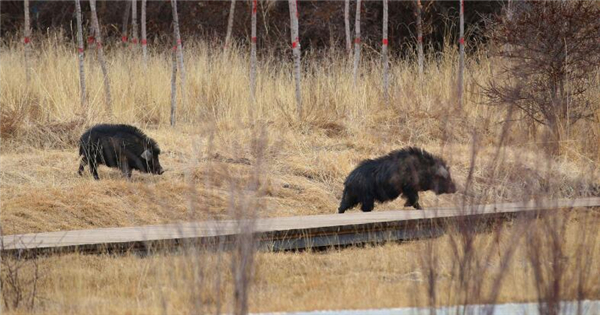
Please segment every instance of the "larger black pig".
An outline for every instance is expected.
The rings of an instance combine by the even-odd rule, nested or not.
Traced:
[[[120,169],[125,177],[130,178],[133,169],[146,173],[161,174],[164,172],[159,161],[160,150],[156,142],[147,136],[140,130],[134,126],[119,124],[100,124],[92,127],[85,132],[80,139],[79,155],[83,157],[78,171],[79,175],[82,175],[85,165],[88,165],[93,176],[97,181],[99,178],[97,169],[100,164]]]
[[[451,177],[449,168],[441,158],[436,157],[422,149],[411,147],[393,151],[387,155],[373,160],[369,159],[361,162],[348,176],[344,183],[345,187],[338,212],[342,213],[360,203],[362,212],[372,211],[375,201],[384,202],[393,200],[402,194],[403,198],[407,199],[405,206],[412,206],[416,209],[420,209],[418,192],[430,190],[437,194],[456,193],[456,187]]]

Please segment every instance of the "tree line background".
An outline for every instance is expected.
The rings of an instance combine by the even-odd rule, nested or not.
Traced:
[[[333,46],[342,49],[344,45],[344,1],[303,1],[299,2],[300,40],[304,51],[328,49]],[[180,28],[183,39],[204,39],[224,42],[231,1],[182,1],[178,3]],[[459,1],[423,1],[423,26],[425,50],[441,50],[448,39],[457,46],[457,33]],[[288,1],[258,1],[258,41],[259,51],[284,49],[289,48],[289,16]],[[30,1],[31,23],[34,32],[46,32],[50,30],[63,29],[68,37],[75,38],[75,5],[73,1]],[[405,47],[416,45],[416,1],[389,1],[389,44],[392,56],[402,54]],[[485,19],[501,11],[503,1],[470,1],[465,4],[465,22],[467,29],[467,47],[474,48],[484,40]],[[172,10],[169,1],[148,1],[147,10],[148,43],[170,43],[172,31]],[[128,6],[128,1],[99,1],[97,10],[103,35],[107,42],[121,40],[124,16]],[[381,22],[383,7],[382,1],[363,1],[361,16],[361,41],[369,46],[380,45],[382,28]],[[20,32],[23,28],[23,1],[1,1],[2,11],[1,27],[2,37]],[[252,1],[237,0],[236,6],[232,37],[239,42],[249,40]],[[82,8],[86,30],[90,29],[90,9],[88,1],[82,1]],[[355,1],[351,1],[349,16],[353,17],[356,8]],[[354,18],[351,18],[351,27],[354,28]]]

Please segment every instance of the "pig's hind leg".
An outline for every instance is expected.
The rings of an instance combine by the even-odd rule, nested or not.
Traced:
[[[78,175],[81,176],[82,176],[84,171],[85,165],[89,164],[88,163],[87,159],[84,155],[80,162],[80,165],[78,171]]]

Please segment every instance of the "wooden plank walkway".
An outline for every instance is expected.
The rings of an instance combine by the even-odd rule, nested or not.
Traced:
[[[35,254],[78,251],[83,252],[111,252],[140,251],[191,244],[197,244],[227,246],[233,243],[245,224],[252,224],[255,236],[262,248],[273,250],[301,249],[393,240],[403,240],[440,235],[447,223],[463,219],[469,219],[475,222],[508,217],[520,213],[535,213],[554,209],[592,207],[600,207],[600,197],[587,198],[546,200],[535,200],[524,202],[419,210],[378,211],[367,213],[354,211],[343,214],[321,215],[258,219],[254,222],[234,221],[229,220],[167,224],[133,227],[92,229],[2,236],[3,254]]]

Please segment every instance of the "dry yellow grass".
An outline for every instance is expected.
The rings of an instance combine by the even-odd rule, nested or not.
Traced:
[[[524,237],[513,243],[512,238],[517,228],[509,223],[496,240],[495,233],[483,233],[475,237],[472,266],[464,272],[475,280],[478,273],[483,275],[479,291],[459,285],[458,262],[451,245],[458,234],[450,234],[434,240],[312,253],[257,253],[255,275],[250,295],[250,308],[252,312],[333,309],[358,309],[429,305],[428,266],[425,262],[428,250],[436,254],[435,277],[438,306],[464,303],[463,297],[468,291],[472,296],[466,299],[469,303],[538,301],[534,271],[528,260],[528,240]],[[231,310],[233,287],[229,254],[190,250],[179,253],[159,254],[143,257],[132,255],[118,256],[74,254],[38,259],[41,277],[36,309],[47,314],[159,314],[166,313],[189,314],[213,314],[220,305],[222,311],[228,314]],[[585,271],[583,287],[584,297],[590,299],[600,299],[600,269],[596,268],[600,257],[600,234],[596,228],[600,221],[597,210],[593,215],[585,210],[570,216],[559,244],[563,250],[565,271],[559,282],[562,298],[568,300],[577,299],[578,277]],[[509,248],[517,248],[507,269],[501,266],[501,259]],[[592,264],[592,269],[582,270],[577,258],[582,249],[591,254],[585,256],[583,261]],[[497,298],[489,298],[498,277],[503,280]],[[582,233],[587,233],[588,240],[582,243]],[[552,266],[547,261],[544,268]],[[475,293],[482,293],[478,299]]]
[[[539,140],[528,138],[528,126],[519,121],[513,123],[504,149],[496,151],[505,113],[501,108],[484,106],[478,85],[492,76],[498,64],[482,56],[468,62],[466,103],[463,111],[454,110],[453,92],[456,56],[449,48],[437,62],[428,64],[424,78],[417,77],[414,65],[405,60],[393,63],[390,107],[382,101],[378,58],[363,62],[360,83],[354,88],[350,68],[342,56],[333,53],[307,60],[303,80],[303,95],[306,117],[297,119],[290,64],[276,59],[260,60],[256,105],[249,104],[247,53],[236,51],[226,54],[199,42],[186,45],[187,84],[183,99],[180,92],[177,127],[168,126],[170,99],[170,55],[155,51],[145,70],[140,57],[116,48],[108,52],[109,71],[114,104],[111,114],[105,110],[101,73],[91,51],[86,61],[90,107],[84,110],[79,105],[77,66],[74,49],[60,43],[60,35],[54,34],[38,42],[32,85],[26,87],[22,52],[14,43],[2,48],[0,103],[2,118],[2,145],[0,153],[0,194],[2,205],[0,220],[4,234],[115,226],[125,226],[230,217],[231,183],[243,189],[256,166],[255,141],[264,126],[267,137],[259,191],[266,207],[259,212],[263,216],[284,216],[335,213],[345,175],[361,160],[414,144],[447,158],[458,185],[464,189],[469,172],[473,147],[478,151],[473,170],[473,182],[466,194],[482,202],[521,200],[536,195],[567,197],[589,194],[598,180],[600,125],[582,122],[574,127],[559,159],[545,157]],[[165,308],[177,313],[197,313],[205,308],[214,309],[219,300],[229,307],[232,293],[227,253],[220,264],[217,254],[181,253],[151,257],[71,255],[41,259],[43,274],[39,289],[40,298],[34,310],[49,313],[162,313]],[[422,254],[428,248],[423,242],[317,253],[263,253],[257,255],[257,277],[251,293],[251,311],[379,307],[427,304]],[[117,122],[137,125],[158,141],[163,151],[160,162],[169,171],[160,177],[135,173],[131,181],[124,180],[118,171],[101,168],[99,181],[77,175],[77,139],[84,129],[97,122]],[[519,248],[505,278],[516,285],[503,288],[498,301],[534,300],[531,266],[527,267],[525,249]],[[569,219],[567,240],[579,235],[573,231],[585,230],[598,240],[598,232],[588,227],[597,217],[583,215]],[[457,204],[464,194],[439,197],[427,192],[421,196],[425,207]],[[442,266],[450,266],[453,256],[448,236],[433,241]],[[451,281],[457,270],[440,268],[438,291],[460,292]],[[224,280],[219,296],[214,289],[215,268],[221,268]],[[477,237],[483,251],[495,237],[485,234]],[[564,244],[566,256],[578,256],[572,240]],[[402,209],[402,200],[375,207],[380,209]],[[596,241],[590,260],[598,266],[600,250]],[[461,303],[457,297],[439,298],[438,304]],[[598,282],[589,285],[590,296],[598,298]],[[499,254],[513,244],[504,240],[500,245]],[[590,91],[597,101],[600,87]]]

